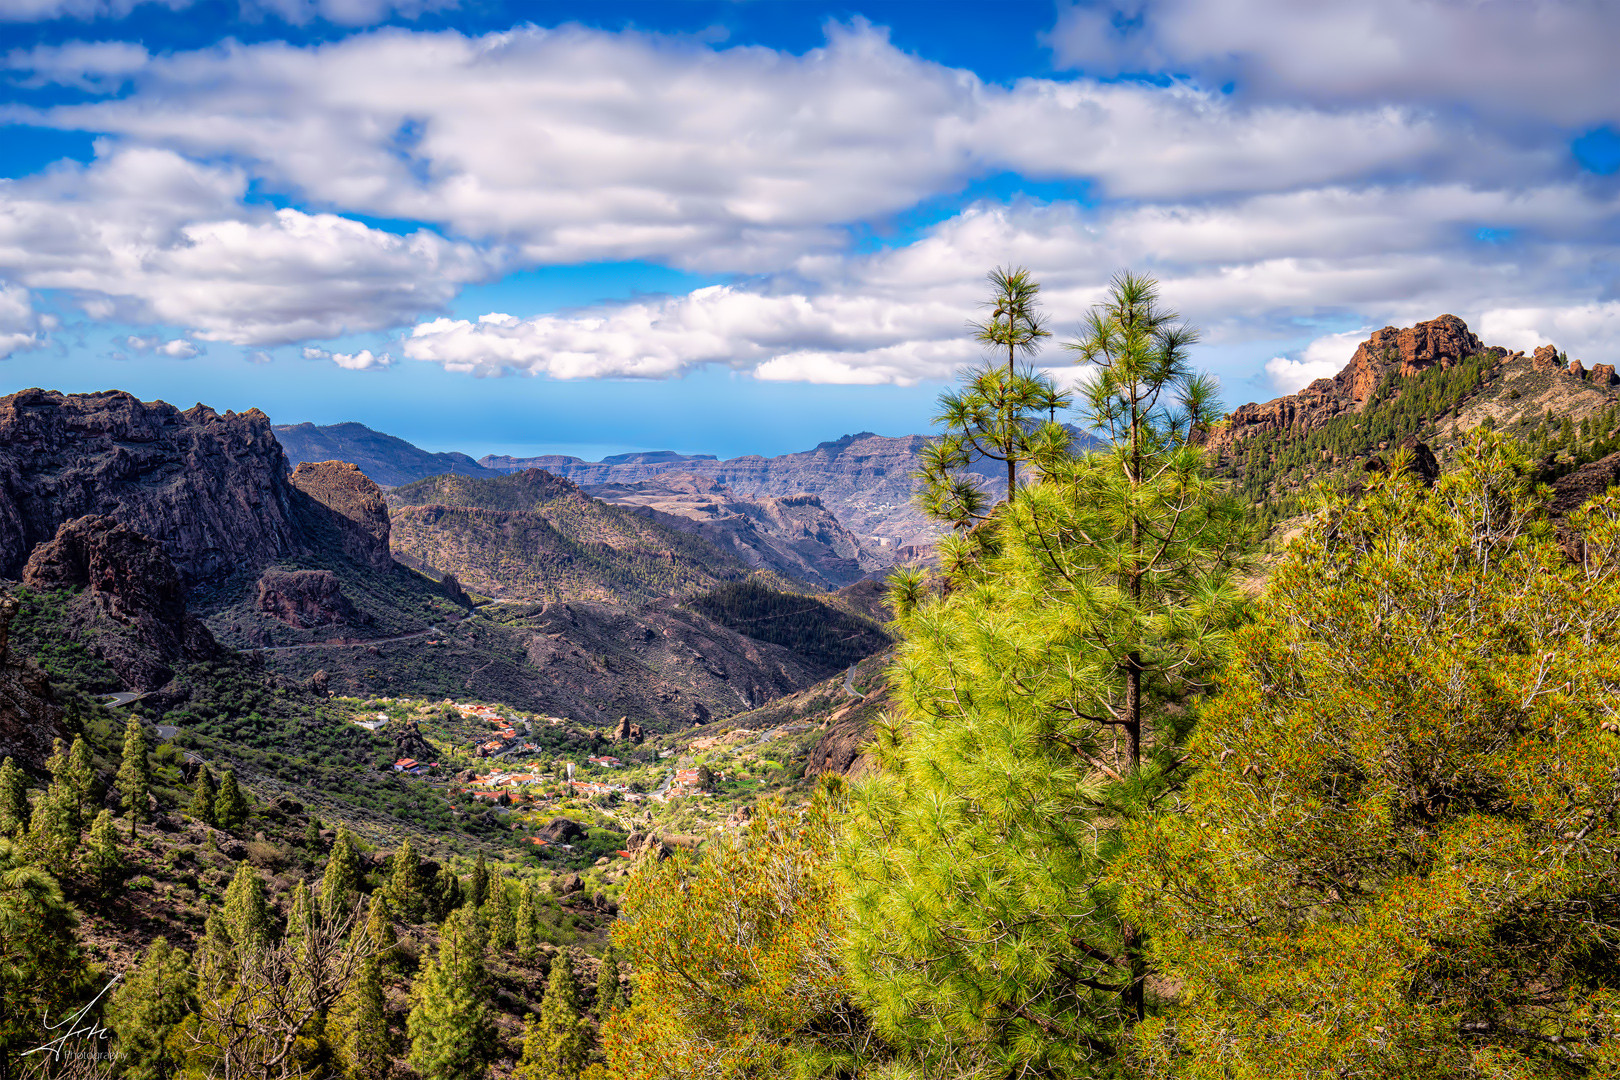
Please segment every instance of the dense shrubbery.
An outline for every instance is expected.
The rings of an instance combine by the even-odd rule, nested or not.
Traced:
[[[689,600],[688,605],[699,613],[746,636],[786,648],[825,668],[840,668],[853,664],[890,644],[890,639],[872,622],[839,610],[812,596],[780,592],[754,580],[727,584]]]

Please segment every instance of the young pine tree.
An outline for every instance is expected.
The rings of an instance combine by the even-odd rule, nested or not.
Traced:
[[[358,977],[347,991],[344,999],[334,1011],[338,1017],[330,1028],[336,1056],[346,1075],[354,1080],[386,1080],[391,1072],[392,1039],[388,1028],[383,987],[383,965],[376,956],[364,962]]]
[[[489,927],[491,947],[498,951],[511,950],[515,941],[515,916],[511,899],[510,886],[504,875],[497,872],[491,878],[489,889],[489,899],[486,909],[486,917]]]
[[[1127,912],[1148,930],[1165,977],[1179,986],[1178,1005],[1140,1028],[1135,1063],[1143,1077],[1363,1077],[1373,1080],[1620,1076],[1620,982],[1614,977],[1620,922],[1620,825],[1615,815],[1620,739],[1613,688],[1620,684],[1620,491],[1613,490],[1567,516],[1563,539],[1548,529],[1525,462],[1497,436],[1479,433],[1431,489],[1405,469],[1369,477],[1361,498],[1327,497],[1275,570],[1189,748],[1193,773],[1172,814],[1132,824],[1116,873]]]
[[[192,798],[188,808],[188,814],[194,819],[208,825],[216,825],[214,809],[217,791],[211,771],[204,764],[199,770],[192,787]]]
[[[262,947],[270,938],[270,928],[265,883],[262,876],[244,859],[239,864],[224,896],[223,909],[223,924],[233,948],[237,951]]]
[[[346,915],[356,898],[359,879],[359,861],[352,836],[346,828],[340,828],[331,850],[322,878],[320,892],[320,907],[327,920],[337,920]]]
[[[90,809],[93,804],[93,788],[95,781],[95,769],[92,755],[83,736],[77,736],[73,741],[63,779],[68,795],[72,798],[74,818],[80,828],[84,827]]]
[[[368,950],[375,956],[384,971],[392,971],[398,964],[398,936],[394,926],[392,913],[386,897],[379,892],[371,897],[364,931],[367,939]]]
[[[26,794],[27,787],[25,775],[8,755],[0,765],[0,837],[19,838],[26,830],[30,816],[30,809]]]
[[[128,972],[109,998],[105,1022],[115,1036],[123,1075],[131,1080],[167,1080],[176,1073],[181,1062],[175,1050],[167,1042],[172,1031],[191,1012],[195,980],[185,953],[172,948],[165,938],[157,938],[145,952],[138,966]]]
[[[488,867],[484,854],[480,852],[477,857],[468,885],[467,896],[471,906],[475,908],[482,908],[487,898],[490,878]]]
[[[514,943],[520,959],[531,963],[535,958],[537,949],[536,912],[532,883],[526,881],[519,883],[519,899],[515,914]]]
[[[125,863],[111,812],[105,808],[98,813],[90,831],[86,852],[87,868],[103,894],[109,894],[116,888],[124,873]]]
[[[553,958],[550,975],[538,1017],[531,1016],[525,1024],[524,1051],[515,1073],[519,1080],[578,1080],[589,1060],[590,1038],[578,1001],[578,987],[570,955],[564,950]]]
[[[29,863],[9,840],[0,840],[0,1069],[15,1075],[16,1056],[40,1044],[48,1023],[59,1023],[63,1014],[78,1005],[86,971],[75,933],[77,918],[65,899],[55,878],[42,867]]]
[[[936,420],[947,432],[927,446],[921,456],[922,503],[930,515],[963,531],[988,516],[988,499],[963,470],[982,459],[1004,464],[1009,500],[1018,487],[1018,464],[1051,455],[1069,442],[1066,434],[1054,423],[1058,409],[1066,410],[1072,402],[1049,378],[1017,367],[1017,358],[1034,356],[1044,338],[1051,336],[1039,311],[1039,286],[1026,269],[998,268],[988,275],[993,294],[984,304],[993,310],[987,322],[973,324],[976,339],[988,347],[991,357],[987,363],[964,374],[963,388],[941,394]]]
[[[599,1019],[604,1019],[619,1005],[620,979],[617,961],[613,951],[610,947],[603,955],[599,969],[596,993],[596,1013]]]
[[[420,878],[419,860],[408,837],[403,842],[393,857],[387,891],[388,898],[393,909],[405,923],[420,923],[424,917],[423,889]]]
[[[136,825],[150,819],[149,803],[152,777],[146,740],[139,718],[132,713],[127,720],[125,736],[117,782],[122,801],[122,808],[129,821],[131,838],[135,837]]]
[[[481,929],[477,925],[477,912],[469,908],[459,908],[448,916],[443,924],[437,954],[422,967],[411,990],[412,1007],[406,1024],[411,1042],[407,1061],[419,1075],[437,1080],[481,1080],[495,1050],[495,1031],[488,1001]]]
[[[1123,823],[1149,815],[1177,775],[1178,748],[1188,724],[1179,703],[1198,693],[1224,653],[1242,603],[1229,578],[1241,540],[1242,512],[1205,472],[1192,436],[1216,413],[1208,383],[1189,372],[1184,350],[1194,335],[1159,308],[1153,282],[1126,274],[1092,317],[1078,351],[1095,369],[1086,394],[1090,422],[1110,443],[1092,454],[1043,460],[1044,481],[1021,489],[981,554],[961,564],[947,592],[933,597],[900,596],[898,624],[904,637],[893,671],[900,716],[879,738],[886,769],[861,787],[848,840],[838,854],[852,910],[846,962],[859,1000],[881,1033],[930,1069],[1091,1076],[1119,1068],[1131,1027],[1145,1016],[1146,943],[1117,909],[1106,877]]]
[[[227,769],[220,783],[214,804],[214,817],[219,828],[229,831],[234,831],[247,821],[249,809],[246,799],[239,787],[233,771]]]

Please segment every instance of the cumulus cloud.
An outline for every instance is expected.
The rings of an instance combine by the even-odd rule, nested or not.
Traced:
[[[1142,71],[1201,72],[1214,84],[1236,78],[1242,93],[1336,107],[1398,102],[1464,106],[1482,113],[1578,126],[1620,120],[1620,70],[1613,62],[1613,43],[1620,38],[1620,6],[1591,0],[1312,0],[1086,0],[1065,6],[1049,38],[1058,60],[1101,75]]]
[[[1005,171],[1090,181],[1103,195],[1156,200],[1257,193],[1416,174],[1518,184],[1562,169],[1568,149],[1558,140],[1512,140],[1396,107],[1323,110],[1276,104],[1248,105],[1190,85],[1025,78],[1009,88],[903,53],[878,29],[860,23],[831,29],[827,45],[798,56],[758,47],[716,48],[692,39],[533,26],[481,37],[388,29],[303,49],[276,42],[150,57],[121,98],[5,114],[35,123],[114,134],[201,158],[239,160],[267,183],[332,209],[429,222],[476,240],[514,245],[530,264],[637,258],[736,272],[778,271],[806,252],[840,250],[851,222],[879,220],[984,175]],[[43,56],[35,78],[82,79],[60,55]]]
[[[142,70],[151,58],[147,50],[138,43],[117,41],[73,42],[58,46],[40,46],[28,51],[15,50],[0,59],[0,69],[28,73],[19,80],[25,86],[56,84],[96,91],[114,90],[128,77]]]
[[[322,360],[329,361],[346,370],[376,370],[393,366],[394,360],[390,353],[374,354],[370,349],[351,354],[337,353],[315,347],[305,347],[301,353],[306,360]]]
[[[1353,331],[1322,336],[1309,343],[1298,358],[1274,357],[1265,363],[1264,370],[1280,394],[1294,393],[1318,379],[1330,378],[1343,369],[1359,343],[1366,338],[1372,328],[1364,327]]]
[[[60,289],[75,296],[91,317],[185,326],[196,339],[248,345],[280,344],[400,325],[447,302],[465,282],[487,276],[493,264],[487,255],[424,230],[402,237],[336,215],[243,206],[247,177],[239,169],[201,165],[162,149],[117,150],[87,166],[65,165],[24,180],[0,183],[0,272],[32,289]]]
[[[4,360],[15,353],[39,347],[45,343],[43,319],[34,311],[31,297],[26,289],[0,279],[0,360]]]
[[[193,342],[184,338],[171,339],[166,341],[160,336],[144,336],[132,335],[124,339],[126,346],[137,353],[158,355],[175,359],[190,359],[202,354],[203,350]]]
[[[0,22],[34,22],[65,18],[88,20],[103,18],[123,18],[143,4],[157,4],[177,11],[189,6],[194,0],[5,0],[0,6]]]
[[[274,16],[295,25],[303,25],[318,18],[343,26],[369,26],[395,16],[413,19],[425,13],[459,7],[459,0],[241,0],[241,12],[247,16]],[[157,4],[175,11],[190,7],[194,0],[5,0],[0,5],[0,22],[34,22],[65,18],[87,21],[100,18],[123,18],[143,4]]]

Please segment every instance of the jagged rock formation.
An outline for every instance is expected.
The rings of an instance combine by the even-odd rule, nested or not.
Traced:
[[[340,580],[328,570],[289,570],[269,569],[257,581],[257,605],[259,610],[290,626],[307,629],[321,626],[352,625],[368,621],[342,592]]]
[[[1620,451],[1584,465],[1572,472],[1555,480],[1552,485],[1553,495],[1549,508],[1555,516],[1563,516],[1578,508],[1592,498],[1604,494],[1610,487],[1620,484]]]
[[[623,742],[627,741],[639,744],[644,740],[644,733],[640,724],[634,724],[630,722],[627,716],[621,716],[612,736],[615,741]]]
[[[1226,451],[1255,434],[1266,432],[1298,436],[1322,426],[1337,415],[1361,411],[1385,376],[1394,370],[1406,378],[1432,367],[1448,368],[1464,358],[1484,352],[1484,347],[1461,319],[1449,314],[1406,328],[1384,327],[1359,345],[1346,367],[1333,377],[1316,380],[1301,391],[1262,404],[1248,403],[1230,413],[1225,422],[1207,435],[1206,448],[1215,453]]]
[[[714,478],[690,473],[669,473],[631,483],[593,485],[584,489],[588,494],[614,504],[635,507],[671,528],[691,532],[734,554],[750,566],[771,570],[824,588],[835,589],[855,581],[886,564],[830,513],[817,495],[803,494],[781,497],[741,498]]]
[[[293,486],[308,495],[330,515],[330,521],[341,537],[345,553],[357,561],[381,570],[389,569],[393,561],[389,550],[390,524],[388,509],[380,488],[355,465],[338,460],[317,463],[305,462],[298,465],[289,478]]]
[[[108,515],[163,544],[186,586],[224,577],[245,566],[264,566],[280,555],[310,550],[311,544],[302,506],[308,501],[287,481],[285,459],[262,411],[219,415],[202,404],[184,411],[162,402],[144,403],[122,390],[72,396],[33,388],[0,399],[0,575],[16,577],[35,546],[52,538],[62,523],[88,515]]]
[[[458,453],[430,453],[396,437],[375,431],[359,423],[348,422],[320,427],[310,423],[274,426],[273,432],[285,451],[289,465],[335,460],[353,463],[376,483],[390,488],[444,473],[472,476],[497,476],[466,455]]]
[[[183,583],[163,545],[108,516],[90,515],[62,524],[52,539],[36,547],[22,572],[23,583],[38,590],[83,589],[69,606],[70,622],[83,641],[110,666],[127,688],[145,691],[162,687],[173,678],[177,664],[218,659],[223,653],[206,626],[187,613]]]
[[[390,740],[394,745],[395,760],[402,758],[411,758],[424,763],[434,762],[439,756],[438,751],[421,735],[416,723],[395,719],[388,722],[381,732],[382,736]]]

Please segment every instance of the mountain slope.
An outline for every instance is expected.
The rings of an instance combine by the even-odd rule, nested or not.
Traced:
[[[609,503],[638,508],[652,519],[678,531],[691,532],[732,553],[752,567],[767,569],[831,590],[846,585],[885,565],[828,511],[817,496],[805,494],[782,497],[741,498],[712,478],[690,473],[667,473],[631,483],[593,485],[583,490]]]
[[[352,463],[378,484],[393,487],[443,473],[474,476],[496,475],[462,453],[431,453],[397,437],[373,430],[357,422],[347,422],[333,425],[317,426],[311,423],[274,426],[273,432],[285,451],[289,465],[335,460]]]
[[[390,491],[393,548],[410,560],[454,574],[464,586],[498,599],[567,600],[632,603],[704,590],[749,575],[750,567],[701,538],[677,531],[632,510],[595,501],[570,482],[538,468],[488,479],[441,475]]]

